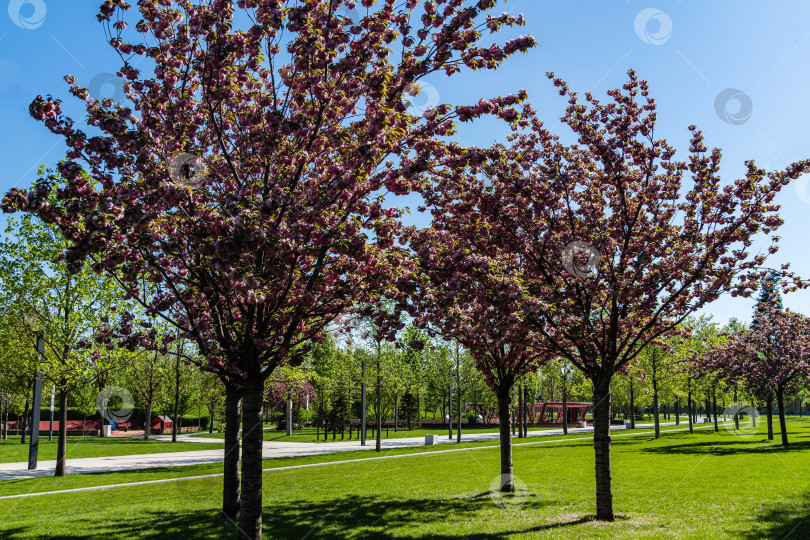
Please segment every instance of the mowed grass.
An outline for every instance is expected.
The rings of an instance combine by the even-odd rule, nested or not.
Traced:
[[[263,431],[263,440],[279,442],[302,442],[313,443],[349,441],[349,431],[347,427],[342,438],[339,430],[334,436],[330,428],[327,439],[325,439],[323,430],[319,431],[315,428],[307,427],[293,431],[291,436],[286,436],[286,431],[265,427]],[[448,438],[448,429],[405,429],[401,428],[395,432],[393,428],[385,429],[381,431],[382,439],[392,439],[414,437],[423,437],[428,434],[434,434],[444,438]],[[498,427],[476,428],[467,428],[465,425],[462,429],[462,434],[485,433],[498,433]],[[224,439],[224,433],[210,433],[195,434],[194,437],[203,438]],[[367,433],[367,441],[374,441],[377,435],[370,428]],[[359,440],[359,431],[352,429],[351,440]],[[556,429],[554,428],[535,428],[529,427],[529,431],[538,431],[544,429]],[[455,438],[456,430],[454,425],[453,437]]]
[[[223,449],[222,443],[168,442],[151,440],[147,441],[139,438],[107,437],[67,437],[66,453],[68,460],[78,458],[114,456],[198,450]],[[28,462],[29,444],[20,444],[20,436],[15,436],[4,441],[0,441],[0,463]],[[55,435],[52,442],[48,442],[47,435],[39,439],[38,460],[43,461],[56,460],[57,440]]]
[[[358,462],[347,461],[315,467],[264,473],[265,534],[267,538],[659,538],[808,538],[810,529],[810,421],[793,417],[789,422],[791,448],[784,449],[764,438],[764,421],[755,435],[741,438],[725,430],[670,431],[657,440],[648,435],[614,436],[613,469],[615,507],[619,518],[611,524],[592,521],[594,510],[593,452],[590,440],[521,445],[514,448],[515,475],[527,486],[527,496],[513,501],[504,509],[490,499],[490,483],[499,475],[497,448],[428,453],[400,458]],[[219,516],[221,477],[91,492],[47,495],[24,499],[0,500],[0,538],[235,538],[235,528]],[[281,459],[265,461],[265,467],[290,463]],[[360,456],[339,456],[345,460]]]

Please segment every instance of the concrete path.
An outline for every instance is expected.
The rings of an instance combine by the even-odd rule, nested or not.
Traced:
[[[81,474],[115,472],[163,467],[206,464],[222,462],[224,458],[224,449],[163,453],[67,459],[67,474]],[[263,455],[265,459],[328,454],[345,452],[370,451],[375,450],[375,439],[367,439],[367,446],[361,446],[359,440],[316,443],[269,441],[263,443]],[[10,463],[0,463],[0,480],[20,479],[44,476],[50,476],[54,474],[56,462],[52,461],[40,461],[36,470],[28,471],[26,462]],[[393,439],[384,439],[380,442],[382,450],[423,446],[426,439],[422,436]],[[462,434],[462,442],[497,440],[499,436],[498,432]],[[529,437],[562,435],[562,429],[529,430]],[[179,436],[177,440],[216,443],[223,443],[221,439],[198,438],[187,436]],[[589,433],[593,431],[592,427],[568,429],[569,434]],[[446,434],[438,437],[439,445],[454,444],[456,439],[449,440]],[[653,424],[636,423],[636,428],[651,428]],[[156,435],[155,440],[171,440],[171,436]],[[626,426],[614,425],[611,430],[623,430]],[[660,426],[673,426],[675,422],[666,422]],[[523,441],[514,437],[515,443]]]

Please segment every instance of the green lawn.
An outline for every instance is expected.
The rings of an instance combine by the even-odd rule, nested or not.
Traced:
[[[78,458],[111,456],[200,450],[223,449],[222,443],[165,442],[133,438],[111,437],[106,438],[98,437],[67,437],[67,459]],[[20,437],[16,436],[0,442],[0,463],[23,462],[28,460],[29,447],[20,443]],[[57,444],[55,436],[52,442],[48,442],[47,437],[40,438],[38,459],[42,461],[55,460]]]
[[[263,437],[265,441],[300,442],[333,442],[333,435],[330,429],[328,440],[324,439],[323,431],[308,427],[293,431],[292,435],[288,437],[285,431],[278,431],[273,427],[264,429]],[[415,429],[409,430],[400,428],[397,432],[392,428],[382,430],[382,439],[389,439],[415,437],[423,437],[427,434],[433,434],[448,437],[448,429]],[[462,433],[498,433],[498,427],[475,428],[462,428]],[[194,437],[223,439],[225,435],[221,432],[211,434],[207,433],[195,435]],[[349,440],[349,432],[347,427],[342,440],[340,432],[334,437],[334,441]],[[375,435],[370,428],[367,435],[367,440],[374,441]],[[352,430],[352,440],[359,440],[358,431]],[[553,429],[555,428],[530,428],[530,430]],[[315,438],[319,432],[319,438]]]
[[[807,538],[810,534],[810,421],[793,417],[789,423],[792,445],[788,450],[766,441],[761,433],[745,439],[724,431],[669,432],[657,441],[648,435],[614,436],[613,468],[615,505],[620,517],[614,524],[593,522],[593,453],[590,441],[574,435],[570,442],[516,446],[514,450],[515,473],[528,487],[528,495],[505,509],[490,500],[489,485],[498,472],[498,451],[494,448],[359,462],[342,462],[318,467],[265,472],[265,529],[267,538],[635,538]],[[233,528],[218,517],[221,477],[89,492],[51,495],[0,501],[0,538],[218,538],[234,536]],[[265,467],[332,459],[357,459],[374,453],[267,460]],[[181,471],[160,471],[84,476],[108,481],[126,474],[139,480]],[[184,474],[216,473],[216,466],[186,468]]]

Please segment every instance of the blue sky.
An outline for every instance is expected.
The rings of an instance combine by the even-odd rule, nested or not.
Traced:
[[[513,57],[500,70],[465,74],[451,79],[432,77],[425,99],[459,104],[525,89],[546,124],[565,136],[557,121],[565,105],[544,76],[552,70],[580,92],[590,90],[599,95],[623,82],[630,67],[648,82],[659,107],[657,133],[679,148],[687,147],[687,126],[694,123],[704,130],[709,145],[724,149],[723,177],[730,181],[742,173],[744,160],[753,158],[764,168],[777,168],[810,155],[810,63],[810,3],[805,0],[770,2],[720,0],[701,2],[694,0],[651,2],[635,0],[568,1],[508,0],[499,10],[525,14],[527,26],[496,37],[500,41],[519,33],[532,33],[541,45],[528,54]],[[39,164],[53,165],[63,153],[63,143],[28,116],[27,107],[34,96],[50,94],[65,99],[65,110],[77,120],[84,116],[67,91],[62,76],[73,73],[84,84],[111,98],[117,87],[108,82],[121,63],[106,43],[102,28],[95,18],[100,0],[0,0],[0,163],[0,191],[32,183]],[[804,178],[778,196],[783,207],[782,250],[770,260],[775,264],[789,261],[797,273],[810,279],[810,255],[806,249],[810,208],[810,183]],[[732,316],[749,319],[752,300],[723,298],[706,309],[722,323]],[[499,125],[489,124],[462,133],[469,144],[484,144],[502,138],[506,132]],[[786,307],[810,314],[810,292],[797,292],[784,297]]]

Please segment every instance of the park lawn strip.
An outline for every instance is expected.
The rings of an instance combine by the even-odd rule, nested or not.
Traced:
[[[107,437],[67,437],[67,459],[145,454],[202,450],[223,449],[222,443],[172,442],[151,440],[147,441],[139,438]],[[19,436],[0,442],[0,463],[27,462],[28,458],[29,445],[20,443]],[[55,460],[57,443],[55,436],[52,443],[40,437],[38,459],[42,461]]]
[[[323,430],[318,431],[314,428],[306,428],[295,430],[291,436],[287,436],[285,431],[273,428],[264,428],[263,435],[263,441],[284,442],[298,442],[317,443],[345,441],[350,440],[348,427],[343,436],[338,432],[333,441],[333,435],[330,429],[328,440],[325,440]],[[383,429],[382,440],[413,437],[422,437],[428,434],[448,437],[448,429],[421,429],[401,429],[396,432],[392,429]],[[475,433],[498,433],[498,427],[493,428],[462,429],[462,434]],[[208,433],[194,434],[195,437],[202,438],[224,439],[224,432]],[[375,438],[370,428],[366,440],[373,444]],[[359,440],[358,430],[352,429],[352,440]],[[529,428],[539,430],[543,428]],[[546,429],[558,429],[560,428],[544,428]]]
[[[111,473],[75,474],[63,478],[41,477],[26,479],[0,481],[0,497],[12,496],[21,494],[46,493],[62,490],[105,486],[114,489],[120,489],[119,485],[134,482],[181,478],[212,474],[221,474],[222,464],[206,464],[174,467],[160,467],[131,471]],[[301,467],[381,460],[393,457],[436,452],[457,452],[465,449],[498,448],[498,440],[456,444],[447,444],[435,446],[423,446],[384,450],[380,453],[373,452],[373,446],[365,450],[308,456],[265,459],[265,469],[281,469],[287,467]],[[590,448],[592,437],[589,433],[571,434],[567,439],[560,436],[531,437],[527,439],[516,439],[516,446],[542,443],[565,444],[584,444]],[[631,434],[650,434],[646,429],[620,430],[613,435],[629,436]],[[662,431],[675,431],[676,427],[668,429],[662,427]]]
[[[417,460],[399,459],[344,463],[340,466],[266,472],[264,498],[265,532],[271,538],[355,538],[427,537],[607,538],[802,538],[810,535],[810,523],[805,522],[810,506],[810,474],[805,465],[810,454],[810,423],[792,418],[789,425],[792,448],[785,449],[764,440],[762,431],[749,438],[738,437],[725,430],[671,433],[655,441],[650,435],[616,437],[613,457],[617,522],[601,523],[590,520],[595,508],[593,497],[593,450],[587,441],[525,445],[514,448],[515,474],[528,487],[528,495],[505,510],[493,503],[489,495],[490,484],[499,472],[497,453],[471,452],[434,453]],[[114,492],[87,492],[0,501],[0,537],[21,538],[101,536],[107,538],[215,538],[234,535],[234,528],[219,517],[221,478],[203,479],[124,488]]]

